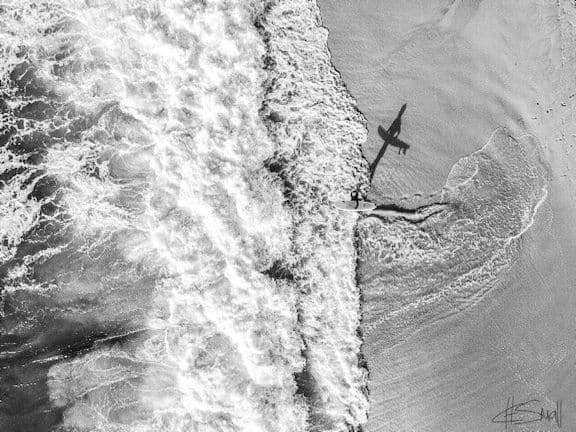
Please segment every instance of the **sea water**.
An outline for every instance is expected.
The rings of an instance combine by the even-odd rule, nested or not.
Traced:
[[[330,63],[326,45],[327,31],[320,26],[316,4],[311,0],[286,2],[213,0],[114,1],[108,0],[10,1],[0,4],[0,272],[1,284],[0,385],[0,427],[1,431],[284,431],[353,429],[366,420],[366,372],[359,362],[359,295],[355,280],[354,215],[337,213],[329,201],[346,198],[351,190],[366,188],[367,166],[359,151],[366,134],[364,121]]]

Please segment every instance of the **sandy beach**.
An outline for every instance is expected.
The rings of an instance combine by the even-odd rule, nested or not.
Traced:
[[[574,55],[574,6],[571,2],[471,1],[365,1],[357,3],[322,0],[319,4],[328,34],[332,60],[368,122],[368,138],[362,150],[369,163],[380,157],[368,197],[379,204],[390,203],[410,208],[447,201],[448,209],[419,225],[388,218],[362,222],[381,235],[365,247],[387,249],[379,257],[361,262],[357,271],[364,297],[364,351],[370,372],[370,410],[366,431],[500,431],[507,426],[519,431],[576,428],[574,316],[575,299],[573,258],[576,234],[572,221],[574,212]],[[512,156],[502,157],[481,151],[499,127],[519,149],[527,149],[532,141],[535,150],[525,164],[515,164]],[[505,424],[501,414],[512,396],[517,403],[530,402],[531,411],[561,412],[561,421],[551,415],[530,423]],[[377,127],[390,131],[403,103],[408,106],[393,128],[398,140],[408,145],[405,154],[392,144],[382,153],[383,141]],[[541,172],[546,193],[541,201],[520,198],[534,188],[531,175],[518,179],[517,174]],[[491,254],[469,254],[452,262],[462,250],[460,239],[473,242],[480,237],[487,239],[481,251],[492,250]],[[454,257],[432,261],[428,257],[453,238]],[[499,206],[482,193],[501,187],[506,197]],[[460,223],[471,237],[446,234]],[[442,267],[456,270],[444,279],[428,275],[449,274]],[[451,182],[459,185],[454,193],[445,192]],[[476,208],[476,212],[459,212],[458,208]],[[502,235],[500,230],[507,224],[514,227]],[[496,231],[481,228],[484,221]],[[401,277],[412,270],[412,280]],[[491,164],[477,175],[488,159]]]

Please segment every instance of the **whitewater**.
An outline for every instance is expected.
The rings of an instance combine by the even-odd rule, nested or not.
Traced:
[[[359,147],[366,138],[366,124],[336,71],[332,68],[315,0],[275,1],[96,0],[11,1],[0,3],[0,261],[1,295],[0,372],[0,431],[358,431],[367,414],[366,378],[358,339],[360,297],[355,278],[354,215],[338,213],[329,201],[347,198],[352,189],[367,189],[367,166]]]

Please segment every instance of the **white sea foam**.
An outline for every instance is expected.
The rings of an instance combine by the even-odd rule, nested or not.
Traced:
[[[66,360],[52,355],[48,386],[53,406],[63,410],[62,431],[263,431],[348,430],[366,421],[365,372],[358,364],[359,293],[355,284],[354,218],[339,214],[328,203],[365,181],[366,168],[358,147],[365,137],[364,123],[330,63],[326,47],[326,31],[319,26],[318,11],[313,1],[298,1],[287,4],[217,0],[201,1],[60,1],[38,5],[13,1],[2,7],[3,91],[11,105],[3,107],[4,131],[18,123],[0,152],[1,173],[8,179],[0,191],[3,198],[0,216],[1,259],[6,265],[10,292],[44,290],[59,318],[84,325],[88,320],[104,327],[120,322],[132,329],[119,335],[129,341],[114,343],[115,337],[105,338],[90,351]],[[34,253],[17,258],[20,243],[38,244]],[[265,126],[262,119],[273,111],[285,119]],[[262,70],[266,51],[277,67]],[[271,174],[264,164],[281,166],[280,173]],[[18,150],[28,141],[33,149],[19,156]],[[305,376],[307,383],[296,383],[295,376]],[[260,19],[260,34],[253,24]]]
[[[272,4],[267,14],[259,23],[268,47],[267,69],[270,74],[268,82],[268,95],[263,111],[268,123],[271,135],[277,144],[277,151],[270,164],[284,181],[294,222],[292,269],[300,286],[299,311],[302,335],[305,345],[306,369],[299,379],[301,391],[310,403],[310,424],[312,430],[353,430],[366,421],[367,401],[365,392],[366,372],[359,364],[358,354],[360,346],[357,330],[359,323],[359,292],[354,278],[356,255],[353,242],[354,217],[337,213],[329,205],[330,199],[347,199],[351,190],[367,188],[367,165],[361,154],[360,146],[366,138],[365,123],[337,72],[332,67],[326,44],[328,31],[320,26],[320,15],[315,0],[299,0]]]

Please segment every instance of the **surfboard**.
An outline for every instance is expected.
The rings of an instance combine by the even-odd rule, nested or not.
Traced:
[[[370,211],[376,209],[376,204],[369,201],[335,201],[334,204],[337,208],[344,211],[361,212]]]

